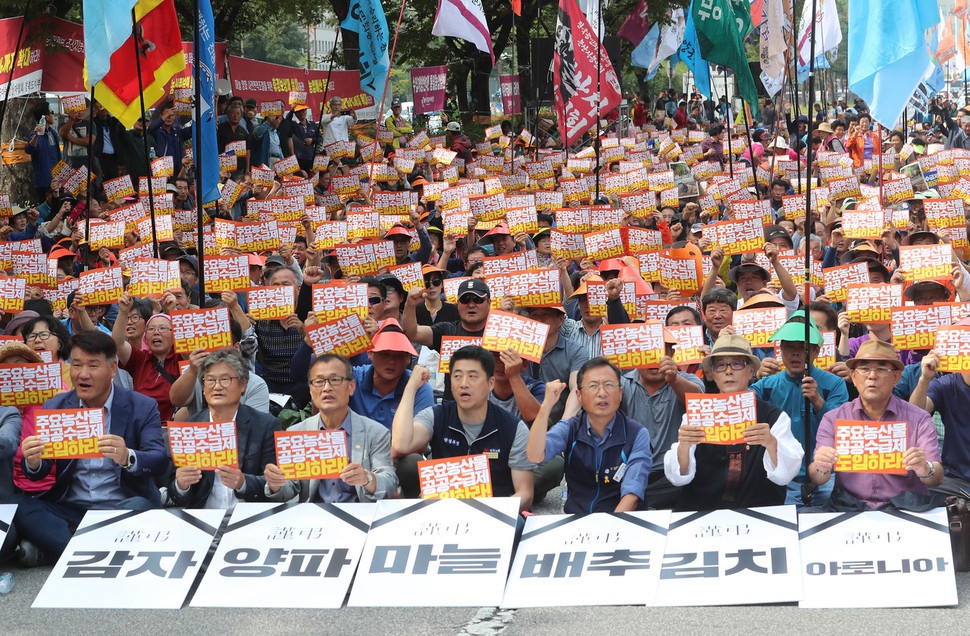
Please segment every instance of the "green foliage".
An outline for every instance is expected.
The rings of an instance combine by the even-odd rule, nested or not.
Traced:
[[[296,67],[304,67],[307,62],[307,39],[306,27],[301,27],[294,23],[285,21],[281,18],[274,18],[267,24],[267,28],[262,29],[258,32],[245,34],[240,38],[243,49],[247,57],[258,60]]]

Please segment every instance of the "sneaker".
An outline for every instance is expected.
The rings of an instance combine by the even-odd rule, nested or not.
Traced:
[[[38,566],[41,561],[41,554],[39,548],[32,543],[26,540],[21,540],[15,551],[15,557],[17,564],[24,568],[32,568]]]

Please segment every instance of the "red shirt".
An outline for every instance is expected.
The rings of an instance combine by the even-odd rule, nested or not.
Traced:
[[[172,383],[167,380],[154,368],[153,361],[155,357],[150,351],[133,349],[127,363],[121,366],[132,375],[134,390],[157,401],[162,421],[170,420],[172,416],[172,407],[170,399],[170,391]],[[178,378],[180,374],[177,356],[173,350],[165,359],[164,370],[174,378]]]

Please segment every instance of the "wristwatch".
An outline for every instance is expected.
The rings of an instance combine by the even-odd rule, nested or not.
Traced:
[[[921,479],[928,479],[932,477],[936,474],[936,470],[935,465],[931,462],[928,461],[926,462],[930,469],[929,473],[925,475],[916,475]]]
[[[127,463],[123,466],[125,470],[130,470],[134,468],[135,464],[135,455],[134,450],[128,449],[128,455],[127,459],[128,459]]]
[[[368,473],[368,481],[365,483],[364,488],[366,489],[370,484],[376,480],[375,474],[371,471],[367,471]]]

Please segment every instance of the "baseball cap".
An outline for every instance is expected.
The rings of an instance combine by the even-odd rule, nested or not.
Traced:
[[[490,291],[486,283],[480,279],[475,278],[471,278],[462,282],[459,286],[456,295],[459,298],[466,293],[471,293],[481,298],[486,298],[490,297]]]
[[[264,267],[268,267],[272,265],[283,267],[286,265],[282,257],[278,255],[274,255],[265,259]]]
[[[447,124],[446,128],[447,130],[452,132],[456,132],[460,131],[460,124],[457,122],[452,121]]]

